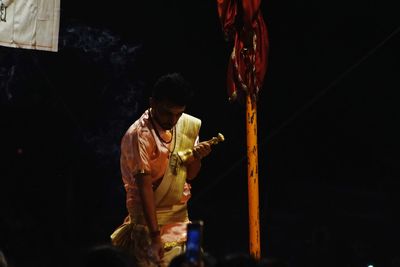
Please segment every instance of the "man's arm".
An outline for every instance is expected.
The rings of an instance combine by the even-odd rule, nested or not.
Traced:
[[[194,146],[193,150],[193,154],[192,158],[188,161],[186,165],[187,169],[187,179],[189,180],[195,178],[198,174],[201,168],[201,159],[207,156],[211,151],[211,147],[210,143],[206,142],[201,142]]]
[[[191,162],[186,165],[187,171],[187,179],[190,180],[196,177],[198,174],[201,168],[201,159],[193,159]]]
[[[151,176],[148,174],[139,174],[135,176],[137,183],[140,195],[142,202],[144,215],[150,232],[154,232],[159,230],[158,228],[158,224],[156,214],[156,210],[154,200],[154,195],[152,185]]]
[[[142,202],[143,211],[144,215],[150,234],[152,241],[152,254],[149,256],[153,257],[156,262],[160,261],[163,256],[163,246],[161,240],[156,213],[156,209],[154,199],[154,194],[152,186],[152,180],[150,174],[139,174],[135,176],[137,183],[140,195]]]

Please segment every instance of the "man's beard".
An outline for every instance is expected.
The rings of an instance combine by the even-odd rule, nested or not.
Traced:
[[[157,117],[155,117],[155,119],[157,123],[162,129],[168,131],[166,130],[171,130],[174,126],[175,125],[168,124],[164,124],[159,121]]]

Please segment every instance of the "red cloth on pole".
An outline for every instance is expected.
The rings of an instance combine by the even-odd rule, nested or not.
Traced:
[[[261,0],[217,0],[218,6],[218,13],[225,36],[229,40],[234,40],[234,46],[229,60],[227,74],[227,85],[228,95],[230,100],[235,100],[244,96],[248,93],[255,99],[257,99],[258,94],[262,87],[267,67],[267,60],[269,47],[268,34],[267,28],[260,9]]]

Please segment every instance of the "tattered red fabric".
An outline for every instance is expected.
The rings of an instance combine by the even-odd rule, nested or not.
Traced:
[[[257,99],[258,94],[262,87],[267,67],[267,60],[269,47],[268,34],[267,28],[260,9],[261,0],[217,0],[218,6],[218,12],[225,37],[229,40],[234,40],[234,46],[229,60],[227,74],[227,87],[229,99],[233,101],[242,96],[248,94]]]

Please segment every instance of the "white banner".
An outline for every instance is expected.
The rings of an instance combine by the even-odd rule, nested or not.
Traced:
[[[60,17],[60,0],[0,0],[0,45],[10,47],[32,49],[58,52],[58,45]]]

